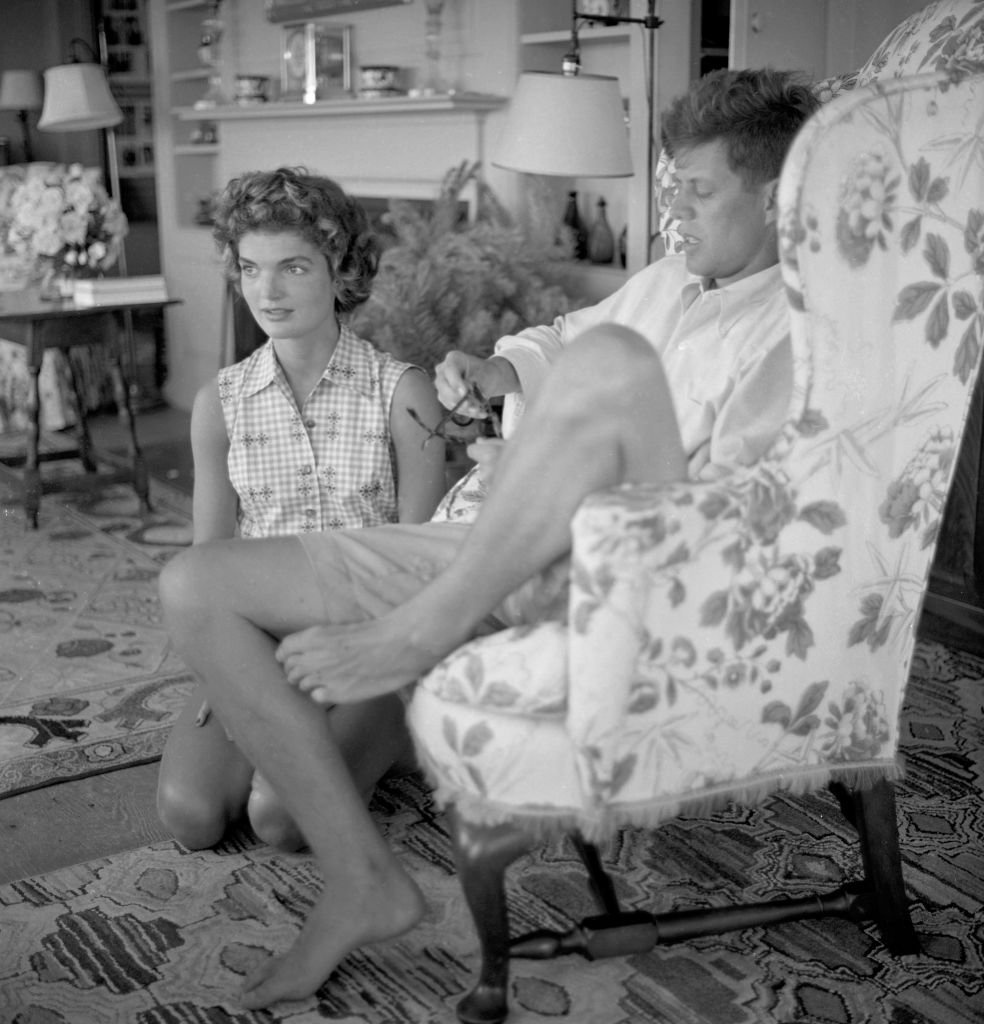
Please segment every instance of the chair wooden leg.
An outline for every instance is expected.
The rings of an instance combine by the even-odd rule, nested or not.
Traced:
[[[866,881],[873,894],[873,910],[882,940],[891,954],[896,956],[916,954],[921,950],[909,912],[902,871],[898,839],[897,814],[894,787],[889,779],[880,779],[869,786],[853,789],[840,785],[831,786],[847,816],[858,832]]]
[[[618,914],[621,910],[612,880],[604,869],[598,850],[593,844],[586,842],[580,834],[575,832],[569,836],[588,874],[590,890],[600,911],[606,914]]]
[[[478,826],[465,823],[452,811],[450,819],[458,875],[479,937],[482,960],[481,973],[475,988],[458,1003],[457,1016],[465,1024],[499,1024],[508,1015],[509,927],[504,884],[504,872],[511,862],[531,848],[531,839],[512,825]]]
[[[76,416],[75,432],[79,449],[79,456],[85,470],[89,473],[95,473],[98,468],[93,455],[91,437],[89,431],[87,417],[87,407],[79,372],[70,351],[65,351],[65,360],[68,365]]]

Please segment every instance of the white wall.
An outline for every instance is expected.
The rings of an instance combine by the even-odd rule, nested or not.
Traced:
[[[447,0],[442,17],[442,45],[444,76],[459,90],[507,96],[512,93],[517,75],[517,34],[516,3],[530,0]],[[407,86],[418,84],[425,78],[425,4],[420,0],[409,3],[351,13],[327,19],[329,23],[353,26],[353,70],[355,85],[360,65],[393,64],[407,69]],[[235,18],[230,37],[228,75],[243,73],[268,75],[278,87],[280,79],[280,43],[284,27],[267,21],[261,2],[235,4]],[[489,166],[485,174],[491,186],[508,202],[513,199],[516,186],[513,176]],[[491,114],[488,123],[488,138],[496,139],[503,115]]]
[[[926,6],[926,0],[827,0],[828,7],[827,24],[827,60],[826,75],[838,74],[858,68],[863,65],[890,31],[911,14]]]

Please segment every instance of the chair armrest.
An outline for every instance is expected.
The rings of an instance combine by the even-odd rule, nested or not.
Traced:
[[[822,581],[840,572],[839,551],[828,535],[840,523],[836,505],[817,501],[800,508],[789,482],[775,463],[763,462],[717,480],[662,486],[627,486],[595,494],[582,504],[573,522],[569,638],[568,728],[597,789],[617,788],[630,769],[627,751],[648,746],[632,739],[634,733],[668,726],[675,705],[704,701],[709,730],[717,719],[736,725],[734,699],[745,701],[751,722],[764,722],[765,707],[781,690],[777,679],[786,662],[804,662],[813,643],[805,603]],[[802,706],[773,712],[793,723]]]

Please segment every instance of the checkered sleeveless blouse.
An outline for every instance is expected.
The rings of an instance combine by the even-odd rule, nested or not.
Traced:
[[[278,535],[375,525],[398,520],[394,451],[389,426],[390,405],[398,381],[409,366],[376,349],[343,325],[337,346],[322,378],[299,410],[269,341],[246,359],[219,372],[218,387],[229,440],[228,469],[231,482],[239,497],[239,529],[243,538]]]

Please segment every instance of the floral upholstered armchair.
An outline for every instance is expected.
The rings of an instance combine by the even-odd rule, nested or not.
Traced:
[[[885,946],[895,955],[919,951],[902,877],[892,780],[898,770],[899,721],[921,606],[980,359],[984,318],[984,77],[954,71],[875,80],[835,97],[805,126],[792,149],[779,184],[781,265],[790,305],[795,387],[786,427],[765,459],[724,479],[658,488],[628,486],[594,495],[580,508],[572,527],[571,590],[567,620],[511,629],[469,642],[418,684],[408,712],[419,756],[451,818],[460,876],[482,943],[482,977],[458,1008],[463,1022],[504,1020],[510,945],[503,884],[504,868],[536,839],[560,832],[575,833],[603,913],[563,934],[541,933],[512,943],[513,956],[579,951],[591,957],[645,951],[660,941],[827,912],[876,921]],[[652,827],[683,810],[695,814],[730,801],[753,802],[779,790],[800,794],[829,784],[858,830],[865,876],[858,888],[755,908],[715,908],[686,916],[620,910],[592,845],[624,827]]]

